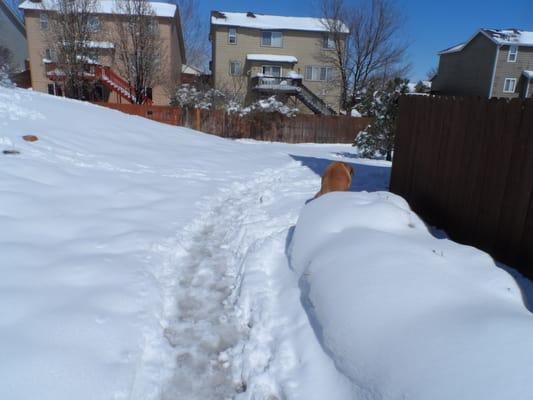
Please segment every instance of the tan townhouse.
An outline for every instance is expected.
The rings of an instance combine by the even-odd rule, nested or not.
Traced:
[[[432,91],[437,94],[450,95],[464,95],[488,97],[517,98],[533,97],[533,32],[516,29],[479,29],[470,39],[463,43],[444,50],[439,53],[440,58],[437,75],[432,80]]]
[[[213,11],[211,15],[210,40],[212,44],[212,59],[210,68],[212,73],[213,83],[216,88],[240,94],[245,103],[249,104],[258,98],[275,95],[281,100],[288,101],[305,112],[330,115],[338,112],[341,92],[334,60],[335,43],[326,23],[320,18],[278,16],[266,15],[252,12],[244,13]],[[343,37],[349,30],[343,25]]]
[[[87,61],[87,73],[83,76],[94,83],[92,92],[87,95],[87,99],[117,103],[131,103],[135,101],[130,85],[118,72],[114,41],[117,24],[127,19],[117,7],[117,0],[98,0],[96,9],[89,22],[90,27],[97,38],[89,44],[94,50],[94,57]],[[50,15],[56,6],[54,0],[27,0],[19,6],[24,12],[32,86],[34,90],[56,95],[63,95],[61,72],[54,63],[55,55],[47,39],[47,32],[50,28]],[[161,105],[169,104],[170,96],[180,81],[182,66],[185,61],[185,52],[179,12],[175,4],[149,2],[157,18],[162,46],[160,60],[162,67],[157,86],[147,89],[145,102]]]

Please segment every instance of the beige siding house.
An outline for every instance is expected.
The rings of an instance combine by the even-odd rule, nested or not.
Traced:
[[[274,16],[255,13],[237,13],[213,11],[211,15],[210,39],[212,44],[212,55],[211,68],[213,83],[216,88],[240,94],[247,104],[259,98],[274,95],[281,100],[290,102],[305,112],[313,112],[319,114],[333,114],[338,112],[341,92],[333,60],[334,54],[334,45],[325,23],[321,19],[313,18]]]
[[[493,29],[482,29],[466,42],[440,52],[440,58],[438,71],[432,82],[432,91],[437,94],[450,95],[467,95],[487,97],[520,98],[533,97],[533,33],[516,29],[497,30]]]
[[[115,57],[114,33],[122,16],[116,14],[116,0],[100,0],[92,22],[96,27],[95,40],[90,44],[95,50],[95,57],[87,65],[87,78],[95,83],[93,92],[88,99],[104,101],[115,103],[129,103],[133,102],[128,82],[119,74]],[[61,75],[54,64],[54,54],[46,38],[49,22],[48,14],[53,11],[53,4],[48,0],[27,0],[19,7],[24,10],[32,84],[34,90],[57,95],[62,95],[63,91],[61,87]],[[180,81],[182,64],[185,60],[185,53],[179,14],[177,6],[170,4],[151,2],[152,7],[157,17],[162,43],[162,52],[161,56],[162,70],[159,84],[150,91],[147,102],[159,105],[165,105],[169,104],[171,94]]]

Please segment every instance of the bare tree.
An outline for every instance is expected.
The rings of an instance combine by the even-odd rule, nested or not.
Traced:
[[[0,44],[0,86],[7,87],[12,85],[10,78],[10,74],[12,66],[12,53],[10,49]]]
[[[227,100],[239,105],[244,106],[247,89],[247,81],[246,76],[242,75],[232,76],[219,84],[218,90],[222,92]]]
[[[160,36],[158,21],[155,13],[148,0],[121,0],[116,3],[115,15],[116,23],[115,52],[119,73],[128,81],[132,97],[136,103],[143,103],[149,94],[149,90],[158,84],[164,82],[168,71],[164,70],[162,57],[169,55],[164,50],[164,46]]]
[[[187,64],[200,68],[205,70],[210,57],[210,48],[208,40],[208,29],[204,20],[200,16],[198,0],[176,0],[178,5],[181,19],[182,29],[187,60]]]
[[[320,0],[321,10],[323,20],[333,42],[333,51],[324,52],[338,70],[340,82],[342,86],[342,106],[347,109],[355,104],[360,91],[371,83],[379,83],[383,84],[396,76],[401,76],[407,72],[409,65],[405,63],[408,47],[401,34],[403,19],[402,14],[395,5],[394,0],[361,0],[360,4],[355,5],[344,0]],[[347,27],[349,34],[345,33]]]
[[[7,70],[11,68],[12,61],[13,57],[11,50],[7,47],[6,47],[1,44],[0,45],[0,67],[1,67]]]
[[[426,79],[430,81],[438,74],[438,67],[434,66],[435,67],[431,67],[426,74]]]
[[[94,48],[91,44],[98,34],[99,23],[94,14],[96,10],[97,0],[54,0],[46,13],[47,17],[47,28],[42,32],[48,47],[47,54],[43,55],[56,65],[55,74],[63,79],[65,96],[79,99],[83,98],[90,84],[85,75],[88,71],[88,65],[94,62],[96,56]]]

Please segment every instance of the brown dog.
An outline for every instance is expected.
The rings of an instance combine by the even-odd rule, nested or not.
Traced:
[[[351,185],[352,177],[354,173],[354,170],[351,165],[343,162],[332,162],[325,171],[322,178],[321,190],[316,194],[314,198],[317,198],[326,193],[336,191],[348,191]]]

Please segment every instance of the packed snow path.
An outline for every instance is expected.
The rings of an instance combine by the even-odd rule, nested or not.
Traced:
[[[163,399],[223,399],[238,396],[254,399],[282,399],[301,385],[297,380],[291,381],[290,377],[298,375],[299,364],[295,344],[289,342],[290,332],[307,327],[303,308],[297,316],[283,315],[286,311],[300,308],[295,277],[292,277],[292,305],[279,304],[281,294],[287,285],[280,281],[279,272],[285,271],[285,278],[291,278],[285,255],[285,242],[290,228],[296,221],[298,208],[288,209],[277,215],[272,208],[275,202],[292,197],[296,200],[303,194],[316,188],[316,179],[302,179],[301,163],[293,162],[287,167],[276,170],[269,169],[244,182],[237,182],[204,202],[202,216],[185,228],[176,244],[178,249],[170,254],[169,266],[176,265],[175,292],[177,296],[175,304],[168,304],[165,335],[174,349],[177,363],[175,373],[163,393]],[[330,375],[335,374],[330,361]],[[329,393],[336,389],[324,388]]]

